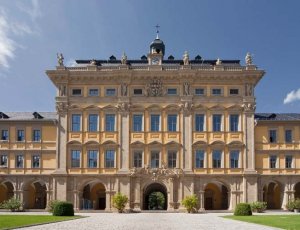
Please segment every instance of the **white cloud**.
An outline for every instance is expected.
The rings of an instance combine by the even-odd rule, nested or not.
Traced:
[[[18,37],[27,35],[38,34],[39,29],[35,20],[42,15],[40,9],[39,5],[37,0],[32,0],[30,5],[26,5],[22,2],[19,2],[18,7],[19,10],[26,13],[24,18],[22,18],[22,21],[16,20],[13,13],[7,12],[5,8],[0,8],[0,67],[3,67],[7,69],[10,67],[9,60],[13,59],[16,55],[17,48],[24,48],[24,46],[18,42]],[[32,21],[31,23],[26,23],[28,20],[28,16]]]
[[[286,104],[291,103],[296,101],[300,101],[300,87],[298,90],[294,90],[288,93],[285,98],[283,103]]]

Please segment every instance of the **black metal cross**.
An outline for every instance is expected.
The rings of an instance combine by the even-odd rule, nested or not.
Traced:
[[[155,26],[157,31],[156,31],[158,35],[160,26],[158,24]]]

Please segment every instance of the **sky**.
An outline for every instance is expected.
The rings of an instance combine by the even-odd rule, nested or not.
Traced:
[[[74,59],[107,59],[112,55],[120,58],[124,50],[129,59],[138,59],[148,53],[150,44],[156,36],[156,24],[160,24],[160,37],[166,45],[166,57],[172,54],[176,59],[181,59],[183,54],[187,49],[192,59],[199,54],[204,59],[239,59],[244,66],[246,52],[253,54],[253,62],[261,69],[265,70],[266,74],[258,84],[255,90],[257,106],[256,112],[286,113],[291,112],[300,113],[300,73],[299,69],[300,61],[300,1],[292,0],[213,0],[191,0],[187,1],[177,0],[153,0],[149,1],[137,0],[74,0],[70,1],[66,0],[0,0],[0,92],[2,96],[0,102],[0,111],[55,111],[55,88],[44,72],[49,69],[54,69],[57,64],[56,53],[63,53],[65,60],[65,65],[74,65]]]

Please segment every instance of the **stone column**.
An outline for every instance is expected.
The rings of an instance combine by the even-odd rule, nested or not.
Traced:
[[[141,205],[140,196],[141,198],[140,189],[141,191],[140,184],[140,179],[141,178],[137,177],[135,179],[135,184],[134,199],[134,211],[136,212],[140,212],[141,210]]]
[[[67,177],[65,176],[59,175],[54,177],[54,189],[55,193],[54,195],[54,199],[59,200],[67,200]]]
[[[182,108],[183,124],[182,131],[183,129],[182,135],[183,135],[182,139],[183,149],[183,169],[186,173],[188,172],[192,172],[192,145],[193,136],[192,138],[192,117],[191,113],[192,105],[192,96],[185,96],[185,97],[182,101]]]
[[[120,132],[119,130],[120,138],[119,136],[120,144],[120,156],[121,154],[120,161],[120,172],[125,173],[129,172],[129,140],[130,142],[129,132],[130,128],[129,123],[130,125],[129,116],[129,98],[125,98],[120,101],[118,106],[119,108],[119,113],[121,117],[120,120]]]
[[[82,206],[83,204],[82,205],[83,192],[81,191],[74,191],[74,199],[75,197],[74,202],[74,206],[75,210],[79,210],[83,208]]]
[[[167,210],[170,211],[174,211],[174,178],[169,178],[169,184],[168,199],[168,206]]]
[[[111,198],[112,192],[110,191],[106,191],[106,206],[105,211],[112,211],[111,202]]]
[[[204,197],[205,191],[203,190],[201,190],[198,192],[199,196],[199,210],[197,211],[202,212],[206,211],[205,210],[204,205]]]

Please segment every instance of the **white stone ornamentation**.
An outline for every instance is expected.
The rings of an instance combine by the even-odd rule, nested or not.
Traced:
[[[187,82],[185,82],[184,85],[184,95],[186,96],[190,95],[190,84]]]
[[[128,85],[126,83],[122,83],[121,86],[121,96],[127,96],[127,91]]]
[[[57,53],[57,58],[58,66],[64,66],[64,62],[63,64],[64,58],[62,53]]]
[[[159,79],[153,79],[150,83],[146,85],[146,95],[149,96],[163,96],[163,90],[162,81]]]
[[[222,63],[222,62],[219,57],[216,62],[216,65],[221,65]]]
[[[127,57],[124,51],[123,54],[121,58],[121,63],[122,65],[126,65],[127,63]]]
[[[183,57],[183,61],[184,65],[189,65],[189,55],[187,51],[185,51]]]
[[[250,52],[247,52],[245,59],[246,65],[249,66],[247,65],[252,65],[253,64],[252,55],[251,56]]]
[[[252,112],[253,111],[254,112],[256,108],[256,107],[255,103],[244,103],[243,106],[245,112]]]

